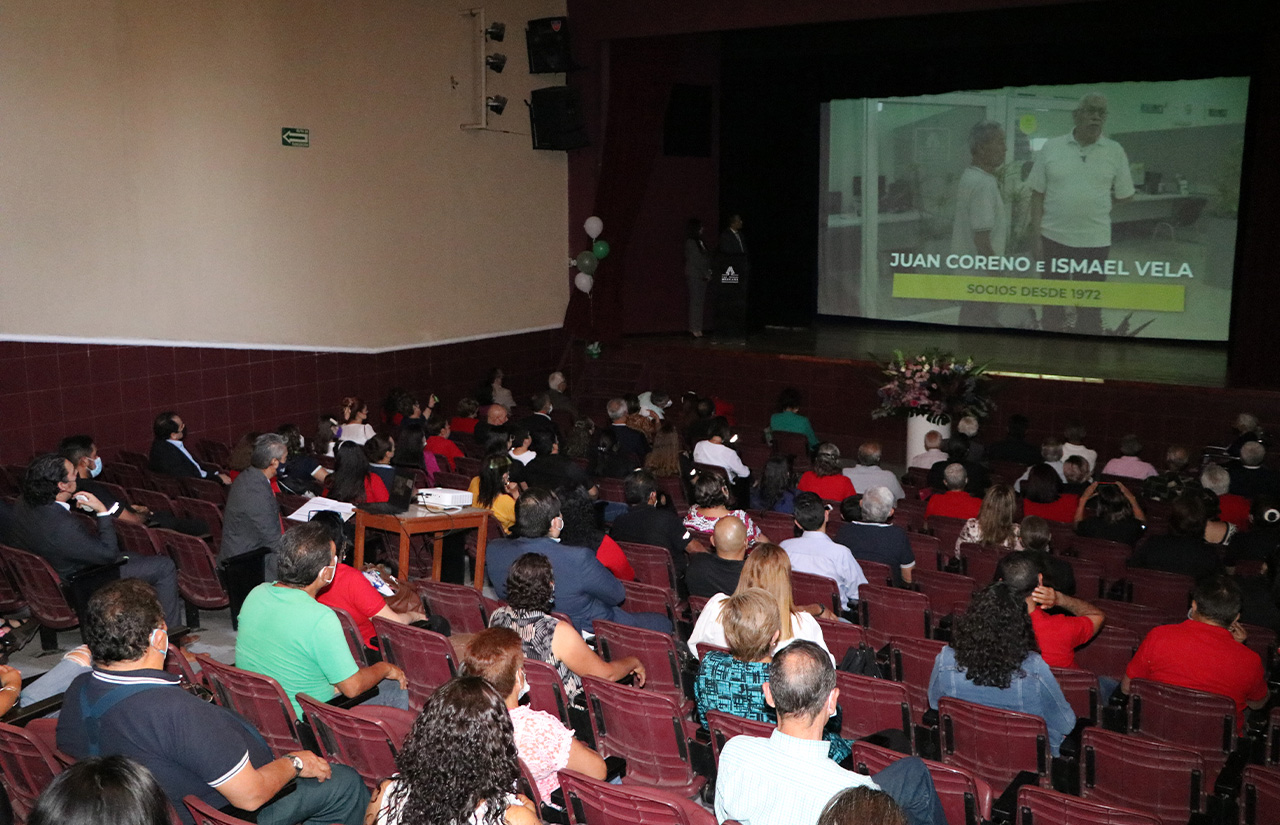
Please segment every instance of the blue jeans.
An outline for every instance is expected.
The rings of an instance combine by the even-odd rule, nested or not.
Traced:
[[[927,768],[919,758],[907,757],[896,761],[872,777],[876,784],[902,808],[911,825],[948,825],[942,806]]]
[[[407,691],[401,687],[397,681],[385,678],[378,686],[378,695],[364,702],[365,705],[391,707],[409,711],[409,699]]]

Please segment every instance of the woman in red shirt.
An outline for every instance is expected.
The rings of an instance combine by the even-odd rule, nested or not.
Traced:
[[[1031,467],[1028,477],[1022,482],[1023,508],[1024,516],[1036,515],[1050,521],[1070,524],[1074,522],[1079,497],[1073,494],[1065,494],[1061,492],[1062,482],[1056,471],[1050,465],[1042,463]]]
[[[839,464],[840,452],[837,446],[825,441],[816,448],[813,463],[813,469],[804,473],[797,486],[798,491],[813,492],[824,500],[838,502],[842,501],[856,492],[851,480],[842,474]]]
[[[361,445],[351,442],[343,442],[337,447],[334,472],[328,477],[327,497],[352,504],[361,504],[384,503],[389,501],[389,492],[381,478],[371,472],[368,460]]]

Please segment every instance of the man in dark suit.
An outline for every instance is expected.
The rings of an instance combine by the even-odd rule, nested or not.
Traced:
[[[568,616],[577,630],[591,631],[594,619],[601,619],[631,626],[642,627],[668,633],[672,632],[671,622],[666,616],[654,613],[630,613],[620,608],[626,596],[623,584],[587,548],[563,545],[558,540],[564,524],[558,498],[548,490],[532,486],[520,496],[516,508],[516,537],[488,542],[486,572],[499,598],[505,599],[507,572],[518,558],[527,553],[538,553],[547,557],[552,564],[555,588],[554,609]]]
[[[151,446],[149,458],[149,469],[153,472],[176,477],[211,478],[229,485],[231,481],[230,477],[222,473],[212,473],[204,469],[187,449],[184,443],[185,433],[185,424],[175,411],[166,411],[158,414],[153,424],[154,439]]]
[[[1251,500],[1263,495],[1280,499],[1280,472],[1261,466],[1266,454],[1266,447],[1258,441],[1249,441],[1242,445],[1240,451],[1241,463],[1227,467],[1230,477],[1230,493],[1242,496]]]
[[[644,459],[650,449],[649,444],[643,433],[631,428],[625,423],[628,413],[628,408],[625,398],[614,398],[607,403],[607,412],[619,449],[619,453],[623,455],[630,455],[636,465],[643,464]]]
[[[553,408],[550,392],[546,390],[536,393],[532,398],[532,402],[536,409],[534,413],[522,419],[520,423],[531,434],[541,431],[548,431],[553,432],[557,440],[563,437],[558,426],[552,419],[550,414]]]
[[[21,499],[14,509],[11,536],[12,543],[47,560],[63,579],[88,568],[113,563],[122,558],[118,547],[113,517],[120,507],[119,502],[109,508],[90,492],[77,492],[77,479],[72,463],[58,454],[46,454],[32,461],[24,480]],[[164,608],[168,625],[175,629],[183,624],[182,604],[178,592],[175,566],[171,559],[156,556],[124,557],[125,563],[120,569],[120,577],[142,579],[155,588]],[[70,511],[72,504],[95,515],[98,535],[92,535],[82,527]]]
[[[87,492],[93,494],[109,509],[118,502],[107,486],[95,480],[102,470],[103,464],[93,438],[87,435],[72,435],[64,438],[59,445],[59,453],[72,464],[77,477],[77,492]],[[201,536],[209,534],[208,524],[196,519],[178,518],[174,513],[166,511],[153,511],[143,505],[133,505],[127,500],[119,500],[120,507],[114,518],[147,526],[174,530],[191,535]]]
[[[613,521],[609,534],[614,540],[665,547],[671,554],[678,573],[683,574],[689,561],[688,554],[706,554],[707,548],[691,536],[678,513],[672,508],[658,507],[658,485],[652,472],[637,468],[626,477],[624,485],[624,497],[629,509]]]

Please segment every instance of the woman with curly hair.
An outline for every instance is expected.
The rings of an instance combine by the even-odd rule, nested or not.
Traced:
[[[937,655],[928,690],[929,706],[935,710],[941,697],[951,697],[987,706],[1037,715],[1045,720],[1052,754],[1057,757],[1062,740],[1076,725],[1076,717],[1051,671],[1040,655],[1025,600],[1018,598],[1007,583],[997,582],[976,592],[963,616],[957,621],[951,643]]]
[[[511,720],[502,697],[495,688],[479,676],[463,676],[446,682],[428,699],[397,756],[398,774],[383,783],[371,802],[366,820],[378,825],[422,824],[441,825],[535,825],[540,821],[530,800],[513,792],[520,774]]]
[[[856,493],[852,481],[842,473],[840,465],[840,450],[834,443],[823,442],[816,448],[813,460],[813,468],[802,475],[796,487],[799,491],[816,493],[822,500],[839,502]]]
[[[968,518],[957,540],[955,551],[958,555],[959,545],[963,543],[976,543],[1014,550],[1024,549],[1019,534],[1019,525],[1014,521],[1017,514],[1017,498],[1011,486],[1001,484],[993,486],[986,492],[977,518]]]

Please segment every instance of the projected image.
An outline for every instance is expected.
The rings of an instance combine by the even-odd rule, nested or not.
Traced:
[[[1248,78],[1028,87],[919,97],[830,101],[823,109],[818,311],[822,314],[983,327],[1189,340],[1226,341],[1228,336]]]

